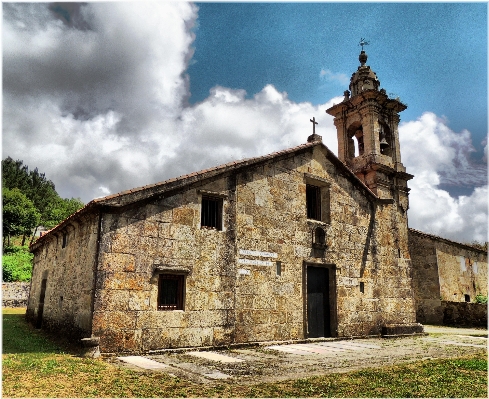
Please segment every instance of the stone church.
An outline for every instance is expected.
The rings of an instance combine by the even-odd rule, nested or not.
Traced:
[[[36,326],[66,333],[73,338],[99,337],[101,352],[142,352],[164,348],[230,345],[240,343],[279,340],[297,340],[315,337],[351,337],[423,333],[423,326],[417,323],[408,234],[407,212],[409,205],[407,183],[412,177],[402,164],[398,133],[399,115],[407,107],[400,100],[389,97],[367,63],[367,54],[362,50],[359,57],[360,65],[353,75],[342,102],[326,110],[334,119],[338,137],[338,156],[333,154],[314,131],[305,144],[267,155],[238,161],[94,200],[37,240],[31,247],[35,257],[27,316]]]

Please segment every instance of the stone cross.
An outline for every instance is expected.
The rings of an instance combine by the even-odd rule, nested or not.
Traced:
[[[319,123],[315,121],[315,117],[314,116],[311,120],[310,118],[310,122],[314,123],[313,124],[313,136],[315,133],[315,125],[316,125]]]
[[[364,38],[361,38],[359,45],[362,47],[362,51],[364,50],[364,46],[367,45],[369,45],[369,41],[368,43]]]

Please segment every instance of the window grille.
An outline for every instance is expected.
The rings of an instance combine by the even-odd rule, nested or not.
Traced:
[[[218,230],[222,230],[222,199],[210,197],[202,196],[201,219],[201,227],[208,228],[213,228]]]
[[[159,274],[158,293],[158,310],[183,310],[184,286],[184,275],[175,275]]]

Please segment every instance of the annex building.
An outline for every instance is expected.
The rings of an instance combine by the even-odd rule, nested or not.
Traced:
[[[64,332],[74,338],[99,337],[101,352],[139,352],[176,347],[231,345],[237,343],[333,336],[342,337],[422,333],[424,327],[416,322],[416,308],[407,216],[409,204],[407,183],[412,177],[402,164],[398,133],[399,115],[406,107],[399,99],[390,98],[368,65],[366,53],[362,49],[359,68],[353,75],[343,101],[326,110],[334,119],[338,137],[338,157],[329,150],[314,131],[305,144],[268,155],[238,161],[94,200],[36,241],[31,247],[35,257],[27,317],[40,327]]]

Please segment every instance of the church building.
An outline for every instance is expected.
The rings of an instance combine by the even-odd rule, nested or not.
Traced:
[[[318,337],[386,336],[423,333],[423,326],[417,323],[408,234],[407,212],[409,204],[407,183],[412,177],[402,164],[398,133],[399,115],[407,107],[398,99],[390,98],[367,63],[367,54],[362,50],[359,57],[360,65],[353,75],[342,102],[326,110],[334,119],[338,137],[338,157],[325,146],[315,129],[305,144],[267,155],[238,161],[94,200],[37,240],[30,248],[35,256],[27,316],[36,326],[66,333],[74,339],[98,337],[101,352],[129,352],[138,353],[167,348],[229,345],[248,342],[294,340]]]

